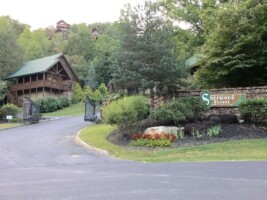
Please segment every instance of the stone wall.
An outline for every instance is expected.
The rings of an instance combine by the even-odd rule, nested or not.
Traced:
[[[208,90],[212,95],[212,93],[221,94],[236,94],[245,93],[247,98],[248,99],[263,98],[267,98],[267,86],[261,86],[259,87],[248,87],[230,88],[212,89]],[[203,90],[195,90],[189,91],[179,90],[175,92],[175,97],[192,96],[199,96],[200,94]]]
[[[212,94],[246,94],[246,99],[267,98],[267,86],[261,86],[257,87],[247,87],[229,88],[213,89],[207,90]],[[189,91],[181,90],[177,90],[175,94],[172,96],[168,96],[164,98],[160,97],[155,97],[156,107],[159,106],[162,101],[166,101],[175,98],[190,96],[200,96],[201,92],[205,90],[193,90]],[[207,114],[212,114],[210,113],[219,114],[230,114],[228,113],[240,115],[239,114],[239,112],[238,108],[228,107],[212,107]]]

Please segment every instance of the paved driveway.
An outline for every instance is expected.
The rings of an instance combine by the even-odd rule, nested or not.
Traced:
[[[99,199],[108,200],[127,200],[148,199],[155,200],[175,199],[188,200],[235,200],[262,200],[267,199],[267,162],[218,162],[196,163],[141,163],[114,159],[97,155],[84,148],[77,145],[74,141],[75,134],[88,123],[79,117],[69,117],[54,121],[2,131],[0,131],[0,200],[95,200]]]

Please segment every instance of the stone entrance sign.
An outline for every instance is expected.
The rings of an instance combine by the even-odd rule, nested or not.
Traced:
[[[200,96],[204,103],[209,107],[238,107],[240,104],[246,100],[246,94],[212,94],[208,91],[203,91]]]
[[[213,94],[215,95],[211,95],[211,106],[214,107],[237,107],[243,102],[246,100],[246,94]]]

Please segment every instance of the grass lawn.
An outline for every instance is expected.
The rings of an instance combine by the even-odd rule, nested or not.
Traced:
[[[84,115],[85,104],[83,103],[79,103],[72,105],[69,107],[62,109],[61,110],[49,113],[42,113],[43,116],[80,116]]]
[[[23,125],[23,123],[0,123],[0,130],[3,129],[5,129],[19,126]]]
[[[108,142],[106,139],[109,133],[116,129],[116,126],[102,124],[100,125],[96,125],[90,126],[86,128],[81,132],[80,137],[83,141],[92,146],[101,149],[108,151],[112,156],[119,158],[130,160],[140,161],[147,162],[166,162],[189,161],[233,161],[256,160],[267,160],[267,139],[244,140],[232,141],[220,143],[204,145],[193,147],[184,147],[173,149],[169,148],[146,150],[132,150],[120,147]]]

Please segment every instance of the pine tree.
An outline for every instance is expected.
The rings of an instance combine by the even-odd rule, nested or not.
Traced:
[[[121,22],[123,35],[121,46],[117,55],[117,64],[114,69],[115,73],[113,75],[115,84],[119,88],[131,90],[138,90],[138,88],[149,89],[152,101],[154,97],[155,88],[169,88],[177,86],[177,80],[185,75],[185,71],[182,65],[178,65],[174,51],[175,47],[173,26],[168,20],[164,19],[163,13],[160,12],[159,8],[159,4],[148,1],[143,5],[145,6],[139,5],[133,9],[129,8],[123,13]],[[153,100],[150,106],[154,106]]]

